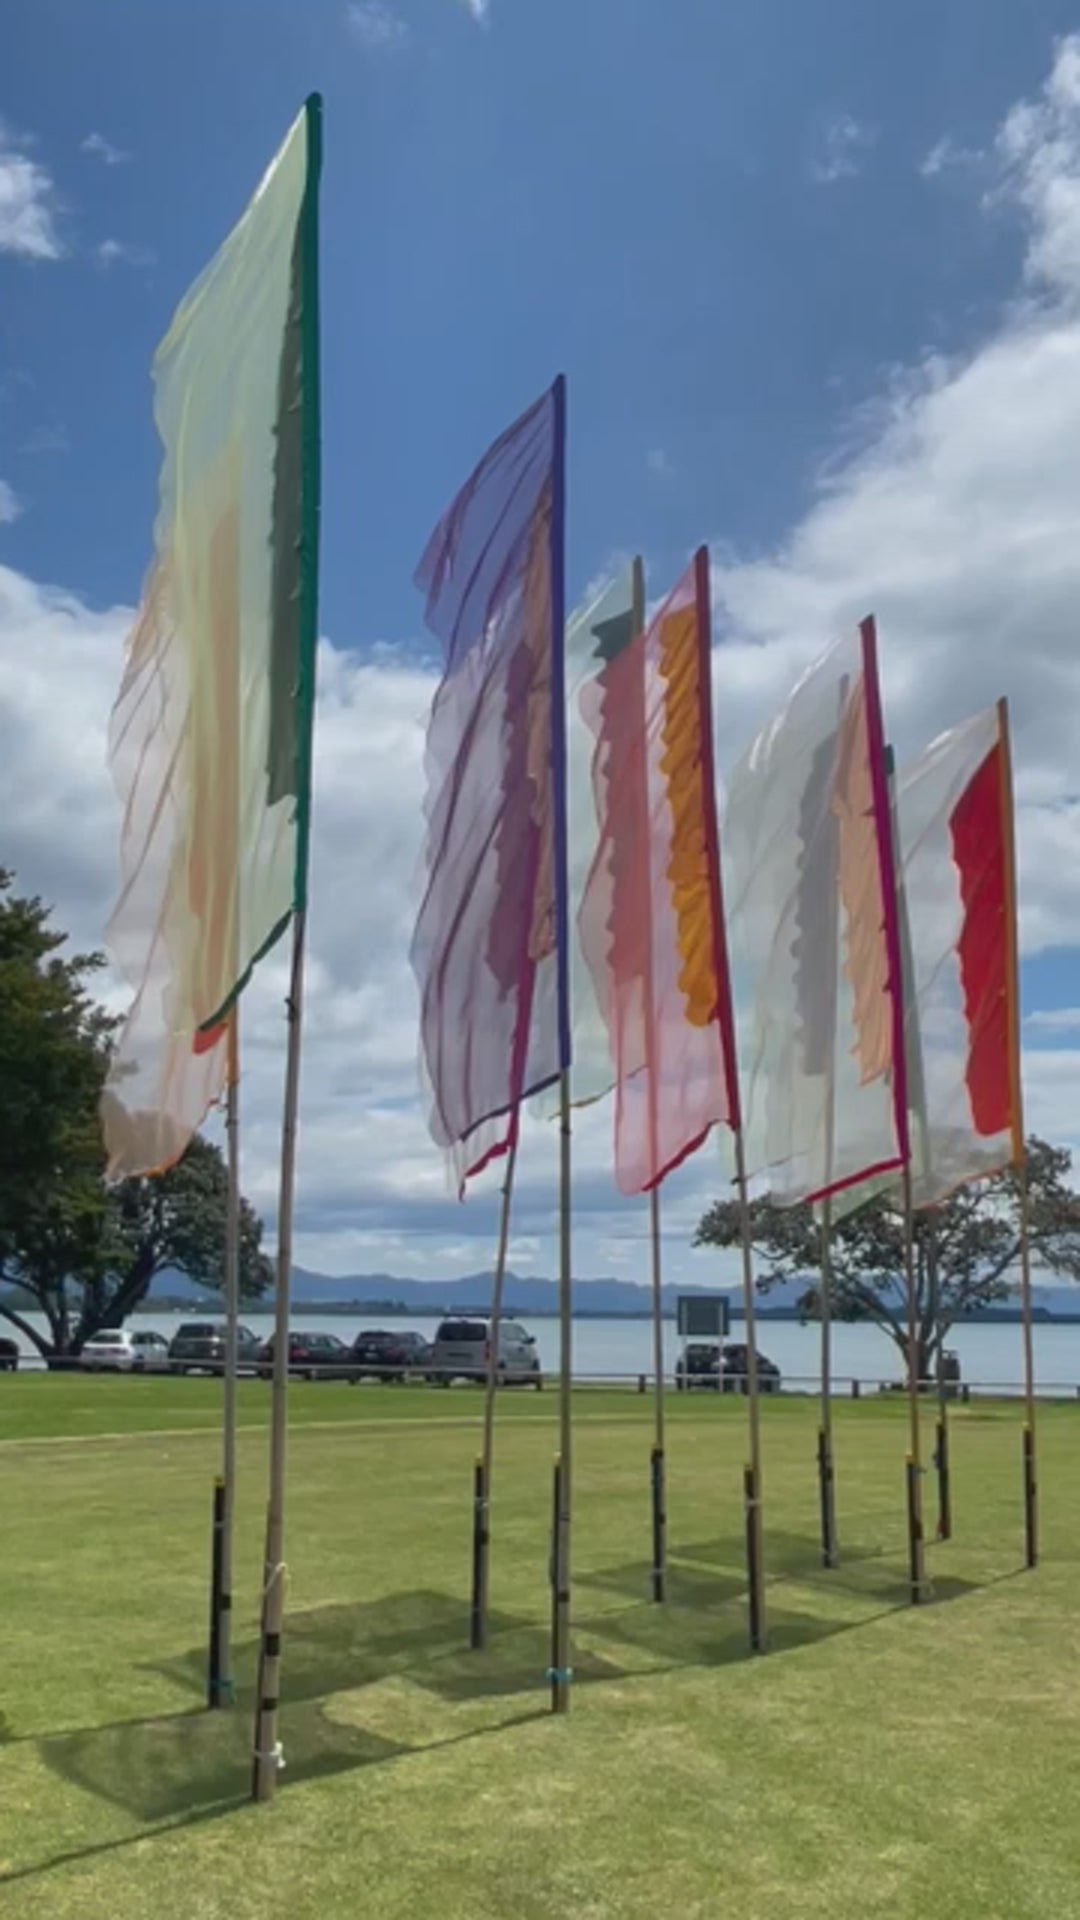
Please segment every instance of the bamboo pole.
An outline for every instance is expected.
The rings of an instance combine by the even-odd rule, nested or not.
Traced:
[[[237,1447],[237,1382],[240,1246],[239,1004],[233,1007],[228,1029],[228,1078],[226,1120],[227,1148],[227,1200],[225,1246],[225,1350],[223,1392],[223,1430],[222,1463],[223,1503],[221,1540],[218,1645],[219,1653],[218,1704],[232,1704],[234,1696],[231,1636],[233,1548]]]
[[[908,1323],[907,1380],[910,1432],[906,1471],[908,1518],[910,1599],[914,1606],[926,1599],[925,1556],[922,1510],[922,1472],[921,1423],[919,1397],[919,1319],[915,1269],[913,1192],[911,1171],[909,1163],[902,1172],[904,1259]]]
[[[649,1191],[650,1215],[654,1397],[654,1443],[651,1465],[651,1477],[653,1533],[652,1596],[654,1601],[663,1602],[666,1597],[666,1520],[665,1395],[663,1342],[662,1287],[662,1253],[659,1188],[653,1187]]]
[[[937,1409],[936,1441],[934,1458],[937,1476],[938,1500],[937,1538],[943,1542],[952,1538],[950,1439],[938,1260],[937,1217],[936,1206],[927,1210],[927,1256],[930,1302],[930,1317],[934,1335],[936,1360],[935,1371]]]
[[[570,1623],[572,1483],[572,1245],[571,1222],[571,1114],[569,1069],[564,1068],[560,1075],[559,1282],[559,1459],[556,1487],[552,1565],[553,1592],[551,1665],[550,1670],[552,1712],[568,1712],[572,1677]]]
[[[1021,1310],[1025,1419],[1022,1436],[1025,1531],[1025,1561],[1029,1570],[1038,1563],[1038,1512],[1034,1356],[1030,1232],[1030,1211],[1021,1055],[1021,1016],[1014,800],[1011,757],[1011,737],[1008,700],[998,700],[1007,930],[1007,1012],[1009,1028],[1013,1154],[1018,1190],[1021,1287]]]
[[[500,1332],[518,1139],[516,1114],[507,1155],[502,1194],[491,1307],[490,1334],[483,1420],[482,1450],[475,1485],[474,1522],[474,1588],[471,1618],[470,1644],[475,1651],[486,1645],[489,1598],[490,1542],[495,1410],[498,1381]]]
[[[767,1632],[764,1583],[763,1531],[763,1492],[755,1299],[749,1199],[743,1133],[741,1126],[734,1129],[736,1177],[740,1217],[744,1318],[746,1335],[749,1448],[750,1458],[744,1474],[749,1610],[749,1639],[751,1650],[758,1653],[765,1651]]]
[[[266,1566],[262,1610],[259,1671],[255,1716],[252,1797],[260,1802],[274,1798],[279,1770],[284,1763],[278,1731],[281,1656],[286,1568],[284,1557],[287,1462],[287,1419],[290,1294],[306,923],[306,911],[294,914],[291,971],[288,1004],[288,1043],[282,1137],[270,1447]]]
[[[832,1366],[831,1261],[832,1215],[831,1194],[822,1201],[820,1266],[821,1398],[819,1442],[819,1472],[822,1548],[822,1564],[828,1570],[837,1566],[837,1549],[832,1404]]]

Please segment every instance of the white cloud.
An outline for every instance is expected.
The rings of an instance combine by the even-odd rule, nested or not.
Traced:
[[[491,0],[461,0],[471,16],[479,25],[484,26],[488,24],[490,17]]]
[[[848,114],[840,114],[833,118],[824,129],[819,150],[810,166],[811,178],[818,184],[826,185],[857,176],[861,172],[863,157],[877,139],[876,130],[867,126]]]
[[[351,31],[359,43],[368,51],[383,52],[404,46],[411,37],[407,22],[384,0],[352,0],[346,9],[346,19]]]
[[[18,517],[21,511],[21,504],[13,488],[0,477],[0,524],[12,523]]]
[[[965,147],[956,143],[950,137],[946,136],[937,141],[920,162],[919,171],[922,176],[929,179],[937,177],[950,170],[974,167],[984,162],[987,157],[982,149]]]
[[[56,224],[57,206],[54,184],[48,170],[23,150],[25,145],[0,121],[0,250],[28,259],[57,260],[63,251]]]
[[[997,153],[1005,174],[998,198],[1011,196],[1027,218],[1029,235],[1025,266],[1027,279],[1037,287],[1048,289],[1074,308],[1080,301],[1080,36],[1070,36],[1059,43],[1050,77],[1037,100],[1018,103],[1007,116],[997,139]]]
[[[152,265],[155,257],[152,251],[142,247],[122,242],[114,238],[107,238],[98,244],[95,250],[95,258],[99,266],[106,270],[114,265],[145,266]]]
[[[132,157],[130,153],[119,149],[98,132],[91,132],[81,143],[81,151],[98,158],[107,166],[111,167],[128,162]]]
[[[1025,1018],[1025,1026],[1031,1031],[1048,1035],[1080,1033],[1080,1008],[1072,1007],[1066,1007],[1032,1011]]]
[[[903,759],[941,729],[1006,692],[1013,706],[1019,816],[1022,935],[1025,954],[1076,942],[1080,919],[1080,792],[1074,744],[1080,705],[1080,513],[1075,450],[1080,438],[1080,252],[1067,281],[1074,187],[1080,188],[1080,98],[1068,109],[1067,74],[1078,43],[1066,42],[1040,100],[1010,116],[1004,184],[1023,221],[1029,292],[980,346],[956,361],[931,360],[892,380],[879,408],[862,417],[859,445],[830,469],[809,509],[771,555],[724,558],[715,565],[718,765],[729,766],[813,652],[870,608],[879,616],[889,730]],[[366,660],[326,643],[320,654],[310,971],[302,1097],[297,1258],[324,1271],[384,1270],[453,1277],[491,1264],[500,1172],[463,1208],[450,1197],[416,1098],[416,995],[406,957],[420,826],[422,732],[433,676],[387,648]],[[116,804],[104,772],[105,731],[128,612],[93,613],[80,601],[0,569],[0,856],[48,898],[81,944],[98,942],[116,885]],[[281,1094],[286,953],[280,948],[260,969],[243,1006],[245,1183],[272,1222]],[[610,1111],[601,1105],[575,1118],[575,1270],[648,1278],[647,1209],[615,1195],[610,1175]],[[1062,1013],[1033,1011],[1026,1068],[1029,1125],[1080,1148],[1075,1091],[1080,1059]],[[554,1130],[529,1121],[524,1129],[513,1234],[539,1273],[555,1270]],[[709,1147],[664,1186],[667,1276],[673,1281],[714,1281],[720,1263],[688,1248],[696,1218],[722,1182],[718,1151]],[[1032,259],[1055,262],[1035,280]]]
[[[663,448],[654,448],[647,453],[647,465],[650,472],[659,477],[670,477],[674,470],[669,456]]]

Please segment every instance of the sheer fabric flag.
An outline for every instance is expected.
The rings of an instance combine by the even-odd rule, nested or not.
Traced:
[[[563,568],[564,383],[561,379],[491,447],[433,534],[416,575],[427,597],[426,618],[443,645],[444,665],[427,732],[424,889],[410,953],[421,996],[421,1047],[433,1138],[452,1156],[460,1185],[511,1144],[521,1101],[555,1080],[571,1060],[566,928],[566,805]]]
[[[123,805],[121,895],[108,932],[112,954],[137,991],[103,1099],[103,1126],[113,1175],[159,1170],[179,1157],[225,1080],[223,1021],[257,959],[272,945],[305,899],[316,618],[318,478],[317,317],[317,192],[321,105],[314,96],[298,117],[244,215],[180,306],[154,361],[155,419],[164,449],[153,561],[110,729],[110,763]]]
[[[1014,963],[1016,912],[1013,888],[1011,783],[1002,711],[994,707],[944,734],[898,777],[896,803],[901,901],[906,928],[908,1009],[907,1026],[911,1119],[913,1195],[916,1206],[931,1205],[968,1180],[981,1178],[1023,1158],[1023,1127],[1019,1095],[1019,1016]]]
[[[591,779],[595,737],[582,712],[582,693],[602,670],[609,656],[629,639],[635,619],[633,567],[628,566],[568,618],[566,630],[566,736],[568,831],[569,970],[572,1037],[571,1094],[573,1105],[588,1105],[612,1091],[613,1071],[607,1029],[576,929],[578,914],[597,848],[597,823]],[[558,1116],[558,1093],[549,1087],[534,1103],[538,1116],[549,1120]]]
[[[903,1165],[909,1155],[898,920],[873,622],[868,621],[821,657],[801,679],[785,706],[756,739],[732,776],[723,822],[735,995],[754,1004],[744,1083],[746,1152],[750,1175],[767,1178],[774,1198],[783,1205],[822,1197]]]
[[[698,1147],[718,1121],[738,1125],[738,1100],[720,881],[712,744],[708,562],[704,548],[643,634],[629,629],[598,675],[583,685],[580,703],[596,738],[593,779],[599,842],[578,915],[581,945],[607,1029],[616,1089],[614,1174],[621,1192],[646,1192]]]

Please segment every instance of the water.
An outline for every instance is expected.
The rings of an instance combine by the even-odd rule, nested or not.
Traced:
[[[634,1377],[651,1371],[652,1329],[649,1319],[574,1321],[573,1367],[578,1378]],[[971,1384],[1017,1390],[1022,1374],[1021,1330],[1018,1325],[975,1324],[953,1327],[947,1342],[959,1355],[963,1378]],[[889,1338],[874,1326],[838,1324],[833,1328],[833,1373],[839,1384],[855,1376],[869,1387],[903,1378],[903,1364],[898,1350]],[[759,1348],[782,1369],[785,1389],[808,1389],[820,1383],[818,1327],[764,1320],[759,1325]],[[1034,1333],[1037,1384],[1047,1391],[1080,1388],[1080,1324],[1037,1324]],[[350,1343],[362,1329],[378,1326],[433,1337],[439,1318],[309,1314],[300,1309],[293,1317],[294,1329],[334,1333]],[[558,1362],[558,1324],[553,1318],[526,1319],[522,1322],[535,1336],[544,1371],[554,1372]],[[158,1331],[170,1339],[182,1321],[217,1317],[196,1312],[147,1312],[130,1315],[128,1326]],[[664,1324],[665,1367],[672,1372],[682,1344],[673,1321]],[[263,1339],[272,1333],[272,1316],[265,1313],[243,1314],[244,1323]],[[16,1338],[29,1360],[31,1345],[9,1326],[0,1322],[0,1333]],[[742,1340],[742,1322],[734,1319],[731,1338]],[[27,1313],[26,1320],[45,1329],[40,1317]]]

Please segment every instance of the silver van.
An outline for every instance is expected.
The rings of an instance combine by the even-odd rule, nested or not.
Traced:
[[[486,1381],[490,1361],[492,1321],[488,1318],[449,1315],[439,1326],[434,1339],[430,1363],[430,1379],[442,1386],[449,1386],[454,1379],[461,1378],[479,1383]],[[539,1390],[543,1384],[539,1358],[534,1337],[514,1319],[502,1319],[499,1326],[498,1377],[500,1384],[534,1385]]]

